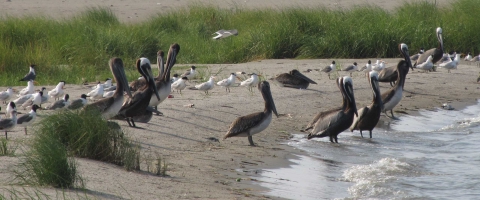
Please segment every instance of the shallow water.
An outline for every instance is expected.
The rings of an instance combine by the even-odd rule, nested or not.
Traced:
[[[344,132],[339,135],[339,144],[331,144],[327,138],[307,140],[303,133],[293,133],[294,137],[288,141],[288,145],[306,151],[308,156],[302,155],[290,160],[293,164],[289,168],[271,169],[266,169],[254,177],[261,186],[269,188],[268,195],[277,196],[289,199],[476,199],[480,198],[480,103],[461,110],[451,110],[421,111],[419,116],[400,115],[400,120],[390,120],[382,117],[377,127],[373,132],[373,139],[368,138],[368,132],[361,138],[359,132]]]

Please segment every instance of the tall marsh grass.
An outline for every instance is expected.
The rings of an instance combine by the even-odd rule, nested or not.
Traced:
[[[24,75],[28,65],[34,63],[38,65],[39,82],[54,84],[61,79],[73,83],[79,83],[82,76],[90,80],[96,75],[109,76],[107,61],[114,56],[121,57],[129,70],[133,71],[134,60],[142,55],[154,61],[157,49],[167,50],[170,44],[176,42],[183,46],[182,52],[178,57],[178,63],[237,63],[260,59],[285,58],[344,58],[395,57],[400,56],[396,46],[402,42],[408,44],[412,53],[421,47],[432,48],[437,46],[435,28],[441,26],[444,31],[445,50],[480,53],[480,38],[476,37],[480,29],[475,13],[480,13],[480,4],[475,0],[457,0],[447,7],[437,7],[432,1],[421,1],[406,3],[390,12],[374,5],[360,6],[346,10],[331,10],[320,7],[314,8],[306,8],[264,9],[254,10],[237,7],[233,9],[223,9],[210,5],[196,4],[153,17],[146,21],[134,24],[124,24],[107,8],[92,8],[73,18],[60,21],[42,17],[26,17],[22,18],[6,17],[0,20],[0,85],[18,84],[12,77],[20,77]],[[212,40],[212,34],[220,29],[234,29],[238,29],[239,36],[216,41]]]

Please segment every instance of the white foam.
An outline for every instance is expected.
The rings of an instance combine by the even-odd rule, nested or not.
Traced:
[[[413,167],[409,164],[398,160],[394,158],[384,158],[368,165],[356,165],[349,168],[343,174],[344,181],[354,182],[355,184],[347,189],[353,198],[369,198],[393,197],[394,195],[397,197],[407,197],[406,193],[402,191],[398,191],[390,187],[386,183],[392,182],[401,177],[408,176],[411,172]]]

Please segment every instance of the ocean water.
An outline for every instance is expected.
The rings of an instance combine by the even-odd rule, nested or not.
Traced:
[[[346,131],[339,135],[339,144],[331,144],[327,138],[307,140],[303,133],[294,133],[294,137],[288,141],[288,145],[305,151],[308,155],[300,155],[290,161],[294,163],[287,168],[273,169],[264,169],[254,177],[260,185],[269,189],[265,194],[291,199],[436,199],[480,199],[480,103],[461,110],[449,110],[421,111],[419,116],[402,115],[399,120],[392,120],[381,117],[380,121],[373,133],[373,139],[368,138],[368,132],[364,132],[365,138],[361,138],[359,132]]]

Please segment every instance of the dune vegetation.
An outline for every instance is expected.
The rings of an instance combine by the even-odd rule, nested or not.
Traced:
[[[480,4],[474,0],[459,0],[446,7],[438,7],[432,2],[406,3],[390,12],[376,6],[366,6],[345,10],[331,10],[319,7],[315,8],[260,9],[256,10],[240,8],[230,9],[221,9],[214,6],[193,4],[187,7],[156,16],[145,21],[133,24],[121,23],[109,8],[91,8],[78,16],[62,20],[57,20],[40,16],[26,17],[5,17],[0,19],[0,85],[24,85],[16,79],[26,74],[28,65],[34,63],[38,66],[39,82],[43,84],[55,84],[61,79],[71,83],[80,83],[84,80],[92,81],[106,77],[111,77],[107,64],[110,58],[116,56],[124,60],[130,79],[139,76],[133,66],[136,59],[142,56],[155,60],[156,52],[160,49],[167,50],[171,43],[179,43],[183,47],[176,63],[236,63],[262,59],[287,58],[367,58],[396,57],[400,56],[396,45],[403,42],[409,45],[411,54],[417,52],[420,47],[431,48],[438,46],[435,34],[435,27],[442,27],[446,51],[454,50],[464,52],[480,53],[480,39],[476,36],[480,29],[475,13],[480,13]],[[238,29],[239,36],[216,41],[212,39],[212,33],[220,29]]]

